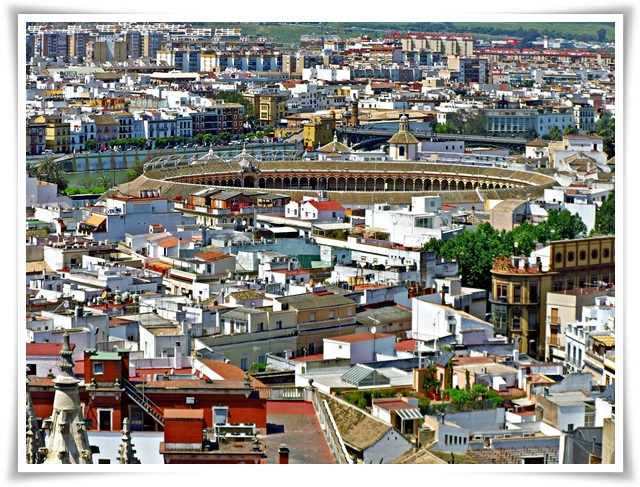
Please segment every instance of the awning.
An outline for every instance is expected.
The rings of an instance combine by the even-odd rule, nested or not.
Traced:
[[[325,223],[323,224],[313,224],[313,227],[318,228],[318,229],[327,231],[328,230],[347,230],[352,228],[351,224],[347,223]]]
[[[615,344],[615,336],[605,335],[599,335],[595,336],[591,335],[595,342],[596,341],[606,346],[614,346]]]
[[[85,223],[86,225],[94,227],[99,227],[102,223],[106,221],[106,217],[98,215],[92,215]]]
[[[398,409],[400,410],[396,410],[397,415],[401,417],[403,420],[416,419],[423,419],[423,416],[418,409]]]

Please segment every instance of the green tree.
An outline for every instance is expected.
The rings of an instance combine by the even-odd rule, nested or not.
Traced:
[[[598,42],[603,43],[601,42],[605,42],[607,37],[607,33],[606,29],[602,28],[598,30],[597,33]]]
[[[443,124],[437,123],[434,130],[437,133],[451,134],[456,132],[455,128],[454,127],[451,123],[447,123]]]
[[[58,191],[63,192],[68,186],[68,181],[66,173],[60,164],[51,156],[47,155],[38,160],[36,174],[38,180],[56,184],[58,187]]]
[[[552,141],[557,141],[562,140],[562,134],[560,130],[557,126],[556,127],[555,125],[550,128],[549,132],[549,136]]]
[[[594,125],[594,129],[593,133],[597,134],[603,138],[603,148],[605,153],[610,157],[615,157],[615,119],[610,112],[604,112],[600,117],[600,118]]]
[[[564,135],[568,135],[577,134],[577,130],[573,125],[569,125],[564,131],[563,133]]]
[[[563,210],[550,210],[546,220],[539,225],[545,224],[549,226],[552,236],[551,240],[575,239],[585,236],[587,228],[578,214],[573,214],[565,209]]]
[[[519,255],[523,254],[528,256],[535,248],[537,243],[540,241],[538,235],[538,227],[528,222],[523,222],[511,231],[507,232],[508,236],[507,239],[509,243],[508,247],[513,247],[513,253]],[[517,243],[517,247],[513,244]]]
[[[529,128],[525,134],[525,138],[528,140],[533,140],[537,138],[538,136],[537,132],[535,128],[536,127],[529,127]]]
[[[94,151],[97,146],[97,142],[93,139],[88,139],[85,143],[85,149],[89,151]]]
[[[463,409],[470,399],[470,393],[464,390],[456,389],[455,387],[451,389],[445,389],[443,392],[448,395],[451,401],[459,410]]]
[[[594,229],[595,233],[610,235],[615,235],[615,190],[610,192],[605,200],[597,211],[595,220]]]
[[[437,378],[437,369],[436,365],[432,363],[427,368],[423,381],[423,389],[425,393],[429,393],[433,390],[437,395],[441,386],[441,382]]]
[[[126,173],[128,182],[129,181],[131,181],[137,178],[141,175],[143,174],[143,166],[144,168],[143,162],[137,159],[136,159],[132,167]]]
[[[94,184],[93,180],[91,176],[87,174],[78,182],[79,187],[87,193],[88,193],[93,186]]]
[[[462,277],[462,285],[484,289],[491,289],[491,276],[489,271],[493,264],[493,259],[504,253],[510,252],[510,248],[506,248],[503,242],[504,235],[497,231],[488,223],[483,223],[472,231],[464,231],[455,237],[444,242],[432,238],[423,246],[423,250],[435,250],[438,256],[450,260],[457,260],[459,273]]]
[[[29,177],[33,178],[37,178],[37,164],[29,160],[26,164],[26,171]]]
[[[462,112],[462,121],[461,126],[459,131],[464,134],[479,135],[485,135],[486,133],[487,121],[486,116],[481,113],[482,112],[476,111],[478,112]]]
[[[480,399],[488,400],[492,402],[492,407],[496,408],[503,404],[504,400],[498,393],[493,390],[482,384],[475,384],[472,389],[472,392],[476,394]]]
[[[96,182],[98,186],[105,188],[105,190],[110,188],[115,185],[115,176],[110,175],[106,174],[102,174],[97,178]]]

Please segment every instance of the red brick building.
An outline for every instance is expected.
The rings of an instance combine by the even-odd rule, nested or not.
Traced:
[[[254,380],[239,368],[232,365],[207,360],[198,364],[203,372],[175,374],[175,370],[135,371],[130,367],[129,350],[116,350],[112,352],[99,352],[86,349],[83,364],[76,364],[76,375],[79,369],[84,369],[83,381],[78,385],[84,419],[89,420],[88,429],[102,431],[122,431],[124,417],[129,419],[132,431],[163,431],[165,423],[165,410],[202,410],[202,419],[206,428],[213,428],[215,423],[253,424],[261,432],[266,432],[266,399],[261,397],[258,389],[262,384]],[[54,386],[53,377],[28,376],[27,390],[31,397],[38,423],[51,416],[53,408]]]

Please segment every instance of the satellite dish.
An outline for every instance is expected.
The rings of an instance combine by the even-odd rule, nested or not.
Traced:
[[[66,309],[70,308],[69,307],[69,302],[65,300],[63,303],[63,307]]]
[[[370,330],[372,334],[375,334],[377,330],[378,329],[374,326],[372,326]]]

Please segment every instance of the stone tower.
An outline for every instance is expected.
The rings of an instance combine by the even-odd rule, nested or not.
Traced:
[[[28,388],[29,379],[27,375],[26,382],[27,382],[26,401],[26,464],[39,464],[43,462],[43,456],[41,452],[44,445],[44,440],[41,432],[38,427],[33,404]]]
[[[138,464],[140,463],[139,459],[135,456],[136,451],[131,442],[131,439],[129,423],[129,418],[124,418],[123,422],[122,437],[122,442],[119,449],[119,455],[118,459],[120,464]]]
[[[73,375],[74,364],[69,341],[69,336],[67,332],[63,336],[63,345],[60,355],[60,373],[53,381],[55,385],[55,391],[52,416],[45,421],[44,428],[49,430],[47,445],[42,451],[45,464],[93,464],[92,455],[87,432],[83,418],[82,409],[79,398],[78,387],[79,382]]]

